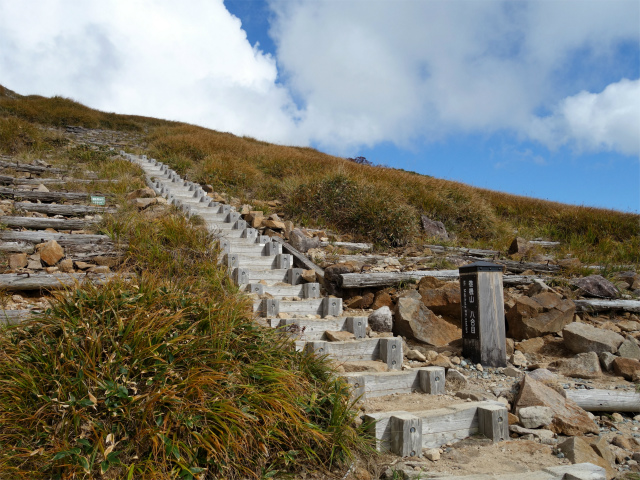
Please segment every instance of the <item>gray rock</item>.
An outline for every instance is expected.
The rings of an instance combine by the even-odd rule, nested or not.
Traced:
[[[528,429],[533,429],[549,425],[553,419],[553,412],[551,408],[542,406],[532,406],[519,409],[518,415],[522,426]]]
[[[449,240],[449,236],[443,223],[439,221],[434,221],[423,215],[421,218],[423,228],[427,236],[440,239]]]
[[[295,229],[290,232],[289,237],[289,243],[297,250],[305,254],[309,249],[314,248],[318,248],[320,244],[320,240],[316,237],[310,238],[305,235],[300,229]]]
[[[520,254],[525,255],[531,249],[531,245],[527,240],[521,237],[516,237],[512,242],[508,250],[508,254]]]
[[[599,358],[602,369],[606,371],[612,371],[613,367],[613,363],[617,356],[609,352],[603,352],[599,354]]]
[[[536,429],[528,428],[517,425],[510,425],[509,428],[510,431],[518,434],[519,435],[532,435],[535,437],[548,440],[553,438],[555,434],[551,431],[546,429]],[[546,407],[536,407],[539,408],[548,408]],[[533,406],[529,408],[534,408]]]
[[[609,330],[600,329],[587,324],[575,322],[567,326],[563,330],[563,337],[565,346],[571,351],[575,353],[581,353],[594,352],[598,354],[604,352],[615,353],[624,340],[622,336]]]
[[[391,332],[393,328],[393,315],[391,311],[388,306],[383,306],[370,314],[368,318],[368,324],[372,330],[379,332]]]
[[[521,376],[523,372],[514,367],[511,366],[507,367],[502,371],[505,376],[514,377],[516,378]]]
[[[555,380],[559,377],[556,374],[547,369],[543,368],[539,368],[529,373],[529,376],[534,379],[540,381],[546,381]]]
[[[427,360],[425,356],[423,354],[416,350],[410,349],[408,349],[405,355],[408,360],[412,360],[422,362],[426,362]]]
[[[595,352],[587,352],[578,354],[573,358],[558,360],[550,364],[550,368],[567,377],[584,378],[598,378],[602,373],[598,356]]]
[[[618,348],[618,354],[620,357],[629,358],[640,360],[640,348],[637,343],[633,338],[627,338]]]
[[[617,298],[620,296],[620,292],[615,285],[600,275],[593,275],[586,277],[577,279],[572,282],[572,284],[578,287],[583,295],[600,298]]]
[[[447,372],[445,378],[447,387],[462,388],[467,385],[468,381],[467,377],[457,370],[453,368],[449,368]]]

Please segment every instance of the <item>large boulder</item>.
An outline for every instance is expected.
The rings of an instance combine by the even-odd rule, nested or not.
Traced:
[[[597,354],[604,352],[615,353],[625,339],[620,335],[610,330],[600,329],[584,323],[575,322],[567,326],[563,330],[564,345],[572,352],[577,353],[595,352]]]
[[[570,436],[580,435],[588,433],[599,434],[599,426],[590,418],[589,414],[570,399],[563,397],[560,393],[527,375],[521,379],[519,392],[514,404],[516,415],[523,407],[540,406],[545,406],[550,408],[553,413],[553,419],[548,428],[558,434]]]
[[[425,306],[417,295],[405,296],[398,299],[395,312],[394,333],[432,345],[437,346],[444,346],[454,340],[461,338],[461,329],[450,323],[440,318]]]
[[[558,444],[558,449],[570,460],[572,464],[589,463],[605,468],[607,480],[614,477],[616,473],[611,464],[603,459],[589,443],[587,440],[580,437],[573,437],[565,440],[561,443]]]
[[[522,237],[516,237],[512,242],[508,250],[508,254],[512,255],[517,254],[525,255],[530,251],[531,247],[530,243]]]
[[[526,407],[520,408],[518,416],[520,422],[523,427],[530,429],[545,427],[551,423],[553,419],[553,412],[550,407],[538,406],[532,406],[530,407]]]
[[[428,237],[441,239],[445,240],[449,240],[449,235],[443,223],[439,221],[435,221],[423,215],[421,218],[423,229]]]
[[[629,358],[633,359],[640,360],[640,348],[638,345],[636,340],[632,337],[628,337],[618,348],[618,354],[620,357]]]
[[[389,307],[385,306],[376,310],[369,315],[368,320],[368,324],[371,329],[378,332],[391,332],[393,328],[393,315]]]
[[[456,281],[443,283],[434,288],[428,276],[420,280],[418,287],[418,292],[420,293],[422,301],[432,312],[452,318],[459,322],[461,318],[461,299],[459,282]]]
[[[572,322],[575,312],[575,303],[551,292],[543,292],[532,297],[522,296],[515,299],[515,304],[508,311],[506,315],[509,336],[517,340],[523,340],[561,331],[564,327]]]
[[[616,298],[620,296],[620,292],[615,285],[600,275],[592,275],[590,276],[573,280],[572,284],[578,287],[581,293],[586,296],[601,298]]]
[[[618,375],[623,377],[628,380],[632,381],[636,381],[640,380],[640,361],[634,359],[618,357],[619,358],[615,358],[612,364],[614,372]]]
[[[588,379],[600,377],[602,374],[600,363],[597,353],[593,352],[589,352],[585,353],[581,353],[572,358],[558,360],[550,364],[549,368],[567,377],[584,378]]]

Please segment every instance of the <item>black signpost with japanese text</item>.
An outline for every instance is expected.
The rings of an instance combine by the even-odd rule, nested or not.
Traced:
[[[504,313],[504,302],[502,282],[502,266],[486,262],[481,261],[459,268],[460,275],[462,336],[463,340],[463,356],[484,366],[501,367],[506,366],[506,347]]]

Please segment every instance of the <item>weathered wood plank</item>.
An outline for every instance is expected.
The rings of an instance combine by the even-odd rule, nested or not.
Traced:
[[[77,216],[92,214],[115,213],[117,209],[85,205],[69,205],[47,204],[42,204],[27,202],[15,202],[13,207],[17,210],[29,211],[33,212],[44,213],[50,215]]]
[[[76,201],[88,201],[91,193],[77,192],[48,192],[30,191],[0,187],[0,197],[20,199],[31,200],[38,200],[42,202],[56,202],[65,200]],[[108,197],[113,196],[110,194],[100,193],[100,195]]]
[[[66,178],[25,178],[1,175],[0,176],[0,184],[7,185],[39,185],[75,183],[80,184],[105,183],[110,183],[114,181],[105,179],[88,179]]]
[[[582,408],[588,411],[630,412],[640,412],[640,393],[632,391],[595,389],[591,390],[564,390],[567,397],[575,402]]]
[[[99,284],[104,283],[115,276],[117,274],[86,274],[46,274],[28,275],[6,274],[0,274],[0,288],[12,291],[49,290],[54,290],[72,286],[77,283],[81,284],[87,281]]]
[[[16,171],[20,171],[40,174],[41,173],[49,173],[60,174],[65,173],[65,170],[59,169],[57,168],[40,166],[21,163],[18,161],[4,161],[0,160],[0,168],[8,168],[12,169]]]
[[[18,228],[43,229],[51,228],[59,230],[82,230],[94,226],[97,222],[93,220],[61,219],[52,218],[34,217],[8,216],[0,216],[0,223],[12,228]]]
[[[294,265],[300,268],[303,268],[309,270],[314,270],[319,282],[322,283],[324,282],[324,270],[320,267],[307,258],[307,257],[281,238],[273,236],[272,240],[282,245],[282,249],[294,257]]]
[[[452,252],[466,255],[476,257],[496,257],[500,255],[499,251],[488,250],[468,248],[458,247],[452,247],[436,245],[425,245],[433,252]]]
[[[320,246],[323,247],[334,246],[356,251],[367,251],[372,250],[373,247],[372,244],[364,243],[340,242],[320,242]]]
[[[589,299],[587,300],[575,300],[576,308],[577,312],[592,312],[615,311],[640,312],[640,301],[634,300],[615,300],[593,299]]]
[[[26,231],[22,232],[6,231],[0,232],[0,240],[7,242],[26,242],[35,244],[55,240],[62,246],[78,244],[87,244],[96,245],[106,243],[112,243],[110,237],[106,235],[80,234],[69,234],[55,233],[43,231],[39,232]]]
[[[35,248],[33,244],[29,244],[21,242],[2,242],[0,245],[0,252],[17,253],[33,253]]]
[[[32,310],[0,310],[0,325],[12,325],[17,324],[25,320],[29,319],[32,315]]]
[[[436,270],[432,271],[391,272],[359,273],[341,274],[341,288],[362,288],[394,285],[402,282],[415,281],[419,280],[424,277],[430,276],[442,279],[455,280],[460,276],[458,270]]]

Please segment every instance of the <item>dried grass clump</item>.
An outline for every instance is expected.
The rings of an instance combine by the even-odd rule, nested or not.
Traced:
[[[334,375],[326,360],[295,351],[290,341],[273,330],[254,324],[248,303],[228,282],[224,269],[216,265],[213,245],[206,232],[180,217],[168,216],[157,223],[129,220],[130,265],[142,273],[135,281],[116,280],[104,286],[83,286],[57,296],[51,308],[30,322],[0,330],[0,478],[22,479],[123,478],[147,479],[192,478],[258,478],[302,468],[327,469],[337,466],[364,447],[362,438],[354,426],[348,386]]]

